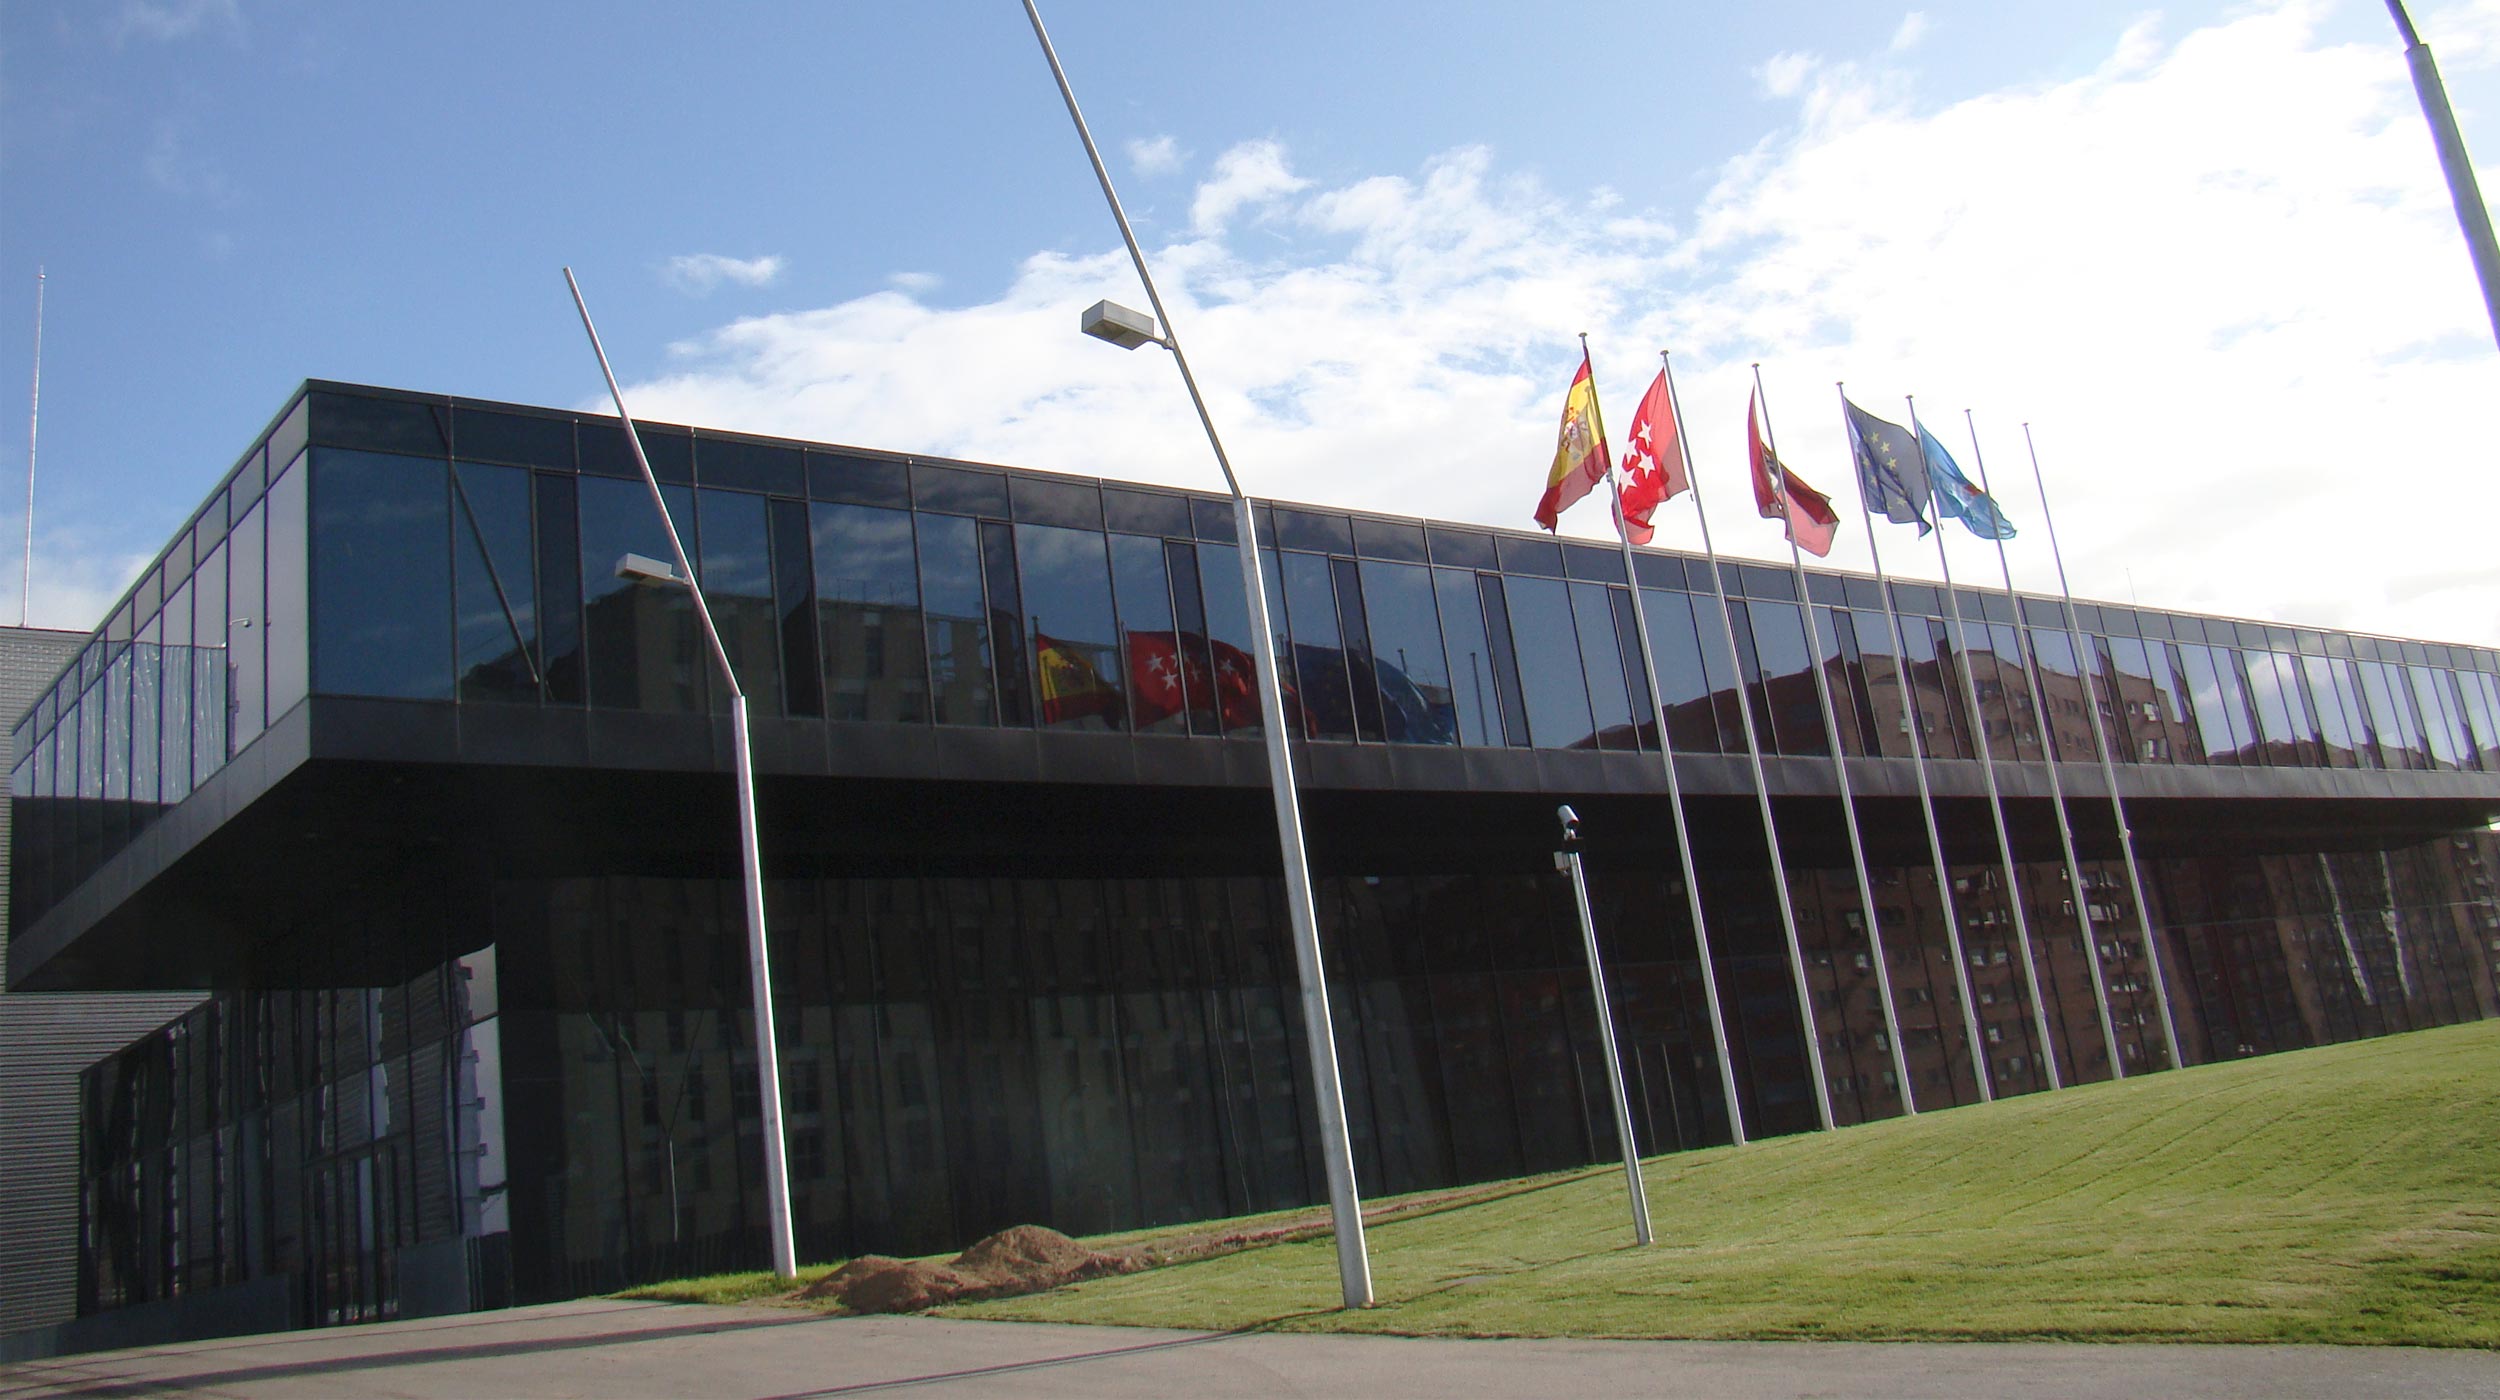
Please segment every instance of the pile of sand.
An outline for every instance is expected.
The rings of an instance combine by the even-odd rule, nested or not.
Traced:
[[[943,1265],[874,1255],[857,1258],[800,1292],[800,1298],[830,1299],[859,1314],[917,1311],[947,1303],[1036,1292],[1087,1279],[1146,1267],[1146,1261],[1130,1254],[1101,1254],[1052,1229],[1019,1225],[983,1239]]]

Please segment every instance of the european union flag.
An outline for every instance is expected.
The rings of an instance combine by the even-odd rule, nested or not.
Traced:
[[[1968,481],[1946,450],[1921,424],[1917,434],[1923,447],[1940,519],[1947,515],[1960,519],[1973,534],[1983,539],[2002,540],[2015,537],[2016,529],[1986,492]]]
[[[1926,468],[1916,440],[1907,429],[1873,416],[1844,398],[1845,413],[1864,500],[1893,523],[1917,523],[1922,536],[1931,529],[1924,506],[1930,494]]]

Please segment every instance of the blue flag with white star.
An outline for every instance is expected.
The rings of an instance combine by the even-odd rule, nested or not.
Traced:
[[[1922,536],[1931,529],[1925,505],[1930,494],[1926,468],[1916,440],[1908,430],[1874,416],[1844,398],[1845,415],[1862,493],[1869,508],[1895,523],[1917,523]]]
[[[2013,538],[2017,531],[1991,497],[1964,476],[1946,449],[1921,424],[1918,430],[1919,443],[1924,450],[1939,520],[1948,515],[1960,520],[1975,535],[1984,539],[2001,540]]]

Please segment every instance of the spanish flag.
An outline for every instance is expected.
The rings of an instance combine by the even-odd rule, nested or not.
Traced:
[[[1611,471],[1611,461],[1599,416],[1591,366],[1585,347],[1583,360],[1567,394],[1558,439],[1558,445],[1545,490],[1534,511],[1534,519],[1542,528],[1555,531],[1560,513],[1592,490]]]

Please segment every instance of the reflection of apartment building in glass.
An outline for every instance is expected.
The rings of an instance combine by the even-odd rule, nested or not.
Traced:
[[[1841,1123],[1975,1102],[1974,1059],[2001,1095],[2167,1065],[2154,979],[2165,979],[2186,1057],[2199,1062],[2494,1014],[2500,659],[2488,651],[2099,605],[2080,606],[2080,664],[2055,601],[1981,593],[1899,584],[1900,642],[1873,579],[1729,564],[1730,651],[1700,562],[1649,551],[1637,563],[1664,694],[1649,695],[1618,553],[1521,533],[1275,505],[1273,582],[1362,1186],[1388,1192],[1589,1162],[1615,1150],[1568,891],[1549,865],[1556,802],[1580,809],[1644,1151],[1728,1137],[1656,748],[1662,726],[1680,758],[1746,1122],[1762,1134],[1814,1125],[1805,1036],[1815,1036]],[[723,725],[682,593],[620,575],[622,556],[668,552],[612,419],[315,383],[291,403],[17,728],[14,982],[25,989],[210,986],[213,1000],[95,1067],[85,1081],[80,1287],[96,1325],[151,1309],[273,1327],[549,1298],[761,1260],[760,1145]],[[1318,1194],[1229,503],[1175,491],[655,426],[647,441],[753,703],[795,1206],[804,1254],[933,1251],[1022,1220],[1080,1232],[1289,1206]],[[1743,706],[1759,725],[1801,925],[1813,1024],[1801,1025],[1743,752]],[[1834,796],[1835,737],[1861,799],[1894,1014],[1883,1005]],[[2132,907],[2084,705],[2110,723],[2155,909]],[[1958,930],[1948,930],[1915,796],[1913,743],[1930,753]],[[2074,909],[2046,799],[2046,760],[2064,764],[2088,907]],[[1995,757],[2022,863],[2009,890],[1983,796],[1979,755]],[[1811,667],[1833,683],[1839,734],[1825,734]]]

